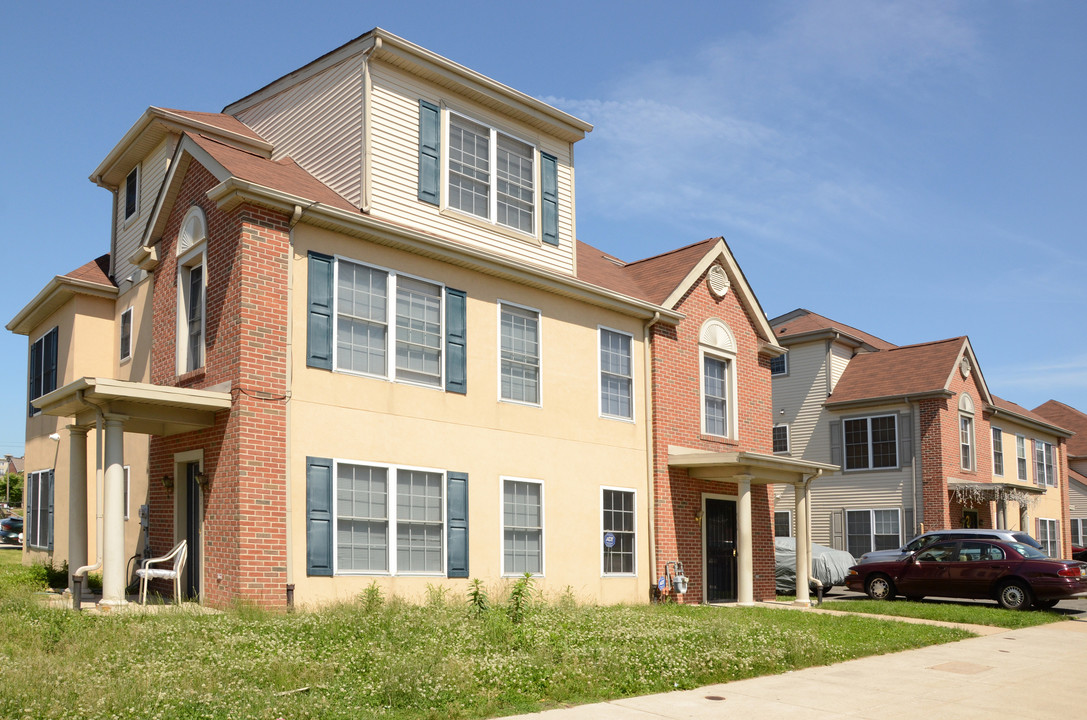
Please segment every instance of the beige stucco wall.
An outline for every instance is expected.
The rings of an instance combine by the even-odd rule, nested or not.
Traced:
[[[289,414],[290,582],[296,583],[296,601],[302,604],[355,595],[376,579],[387,591],[421,598],[427,584],[447,584],[460,593],[468,581],[429,577],[344,576],[332,578],[306,577],[305,462],[307,455],[348,461],[398,464],[469,473],[469,576],[501,585],[501,481],[503,477],[543,480],[544,572],[538,583],[549,592],[571,591],[583,598],[606,602],[643,601],[648,597],[648,532],[647,522],[644,372],[641,321],[538,290],[417,256],[299,225],[294,230],[291,391]],[[467,292],[468,394],[462,394],[305,367],[307,251],[339,255],[442,283]],[[498,401],[498,304],[499,299],[541,310],[541,407],[533,407]],[[602,418],[598,415],[597,329],[599,324],[633,334],[635,423]],[[601,577],[601,486],[635,489],[638,521],[636,577]]]

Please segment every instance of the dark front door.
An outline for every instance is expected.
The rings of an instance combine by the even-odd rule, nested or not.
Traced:
[[[709,603],[735,601],[737,597],[736,524],[736,501],[706,498],[705,503],[704,523],[705,521],[706,599]]]
[[[201,490],[197,476],[201,467],[197,461],[186,464],[185,501],[185,538],[187,542],[188,557],[185,574],[185,581],[182,586],[182,591],[185,597],[199,599],[200,595],[201,557],[200,552],[201,544],[200,540],[201,528]]]

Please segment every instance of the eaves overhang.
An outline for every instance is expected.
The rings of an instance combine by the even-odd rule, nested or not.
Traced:
[[[676,446],[668,446],[668,467],[682,469],[692,477],[699,479],[730,482],[746,477],[753,484],[765,484],[778,483],[799,484],[819,475],[837,472],[840,468],[836,465],[801,460],[775,455],[746,451],[717,452],[700,450]]]
[[[949,398],[954,397],[954,393],[945,389],[931,391],[884,396],[861,398],[836,402],[832,400],[833,394],[823,405],[828,409],[841,410],[891,404],[912,402],[916,400],[938,398]]]
[[[984,407],[984,411],[992,418],[1008,417],[1014,421],[1028,426],[1063,438],[1071,438],[1075,433],[1059,426],[1026,416],[1009,409],[1003,408],[987,403]]]
[[[872,351],[877,351],[877,349],[859,338],[842,331],[830,328],[822,328],[815,330],[776,337],[778,343],[787,347],[794,344],[822,340],[833,340],[855,349],[862,348]]]
[[[119,293],[116,287],[63,276],[55,276],[42,290],[7,323],[6,329],[16,334],[29,335],[33,329],[74,297],[78,295],[115,299]]]
[[[686,316],[682,313],[585,282],[576,278],[525,263],[521,263],[402,225],[361,213],[335,208],[231,176],[209,191],[206,195],[227,213],[241,203],[251,203],[289,215],[297,221],[473,270],[647,320],[659,316],[660,321],[674,325]]]
[[[87,426],[94,425],[100,414],[120,417],[126,432],[166,436],[214,426],[216,413],[231,408],[231,394],[227,392],[173,387],[103,378],[85,377],[76,380],[35,400],[33,404],[45,415],[74,418],[74,425]]]

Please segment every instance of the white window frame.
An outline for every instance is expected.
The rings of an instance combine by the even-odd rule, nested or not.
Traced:
[[[121,209],[123,226],[127,226],[133,219],[138,217],[140,213],[141,192],[142,178],[142,167],[138,163],[126,176],[122,189],[121,200]],[[128,204],[127,200],[129,180],[135,174],[135,196],[132,213],[128,212]]]
[[[598,410],[599,417],[603,418],[630,422],[634,422],[635,412],[634,371],[634,338],[633,334],[599,324],[597,335],[598,342],[597,358],[598,396],[599,401]],[[612,333],[627,337],[629,341],[630,352],[627,358],[630,372],[625,378],[629,385],[629,400],[630,414],[625,416],[605,412],[604,395],[604,371],[602,361],[603,344],[605,333]],[[611,376],[624,378],[624,376],[613,373],[606,373]]]
[[[1087,519],[1081,518],[1070,518],[1070,523],[1071,543],[1083,547],[1087,541]]]
[[[335,255],[333,271],[332,346],[332,368],[334,372],[413,385],[419,387],[444,390],[446,382],[446,360],[447,354],[446,285],[438,281],[340,255]],[[340,310],[339,305],[339,289],[340,267],[343,262],[386,273],[386,312],[384,320],[386,329],[385,344],[385,373],[369,373],[339,367],[338,331]],[[438,287],[439,317],[439,374],[437,383],[424,382],[412,377],[402,377],[399,369],[396,362],[397,338],[396,312],[398,288],[398,280],[402,277]]]
[[[544,481],[539,479],[509,476],[500,476],[498,500],[499,514],[499,540],[498,545],[501,573],[502,577],[520,577],[524,574],[506,569],[505,546],[505,508],[504,503],[506,482],[526,483],[539,485],[540,491],[540,573],[532,573],[532,577],[546,577],[546,520],[545,511],[546,505],[545,494],[546,490]]]
[[[1034,439],[1035,465],[1035,474],[1041,476],[1035,478],[1035,483],[1047,487],[1058,487],[1058,477],[1056,461],[1056,450],[1052,443]]]
[[[787,423],[778,423],[773,426],[772,431],[772,449],[775,454],[786,455],[791,452],[791,438],[789,426]],[[785,432],[785,442],[786,446],[784,450],[778,450],[773,448],[774,439],[773,436],[773,431],[779,428],[784,428]]]
[[[1003,477],[1005,473],[1004,466],[1005,455],[1003,443],[1003,430],[995,426],[991,426],[992,440],[991,438],[992,454],[992,462],[993,474],[997,476]],[[998,469],[998,457],[999,459],[999,472]]]
[[[1029,477],[1028,472],[1029,465],[1026,448],[1026,437],[1017,433],[1016,438],[1016,457],[1017,479],[1023,481],[1027,481]]]
[[[789,374],[788,359],[788,352],[773,358],[770,360],[770,373],[772,377],[784,376]],[[783,369],[776,373],[773,368],[773,363],[779,359],[783,364]]]
[[[498,364],[497,371],[497,395],[499,402],[519,405],[529,407],[543,407],[543,315],[539,309],[500,299],[497,302],[497,346],[496,350]],[[502,369],[503,365],[502,352],[502,316],[504,307],[512,308],[526,314],[535,314],[537,327],[537,352],[536,356],[537,380],[537,402],[532,402],[503,397],[502,388]]]
[[[711,349],[700,347],[698,371],[700,387],[699,395],[700,405],[699,409],[701,433],[706,436],[715,438],[736,439],[738,422],[737,401],[737,383],[736,360],[735,354],[716,349]],[[707,428],[705,366],[705,361],[707,357],[725,364],[725,421],[726,425],[724,435],[712,432]]]
[[[779,510],[775,509],[774,513],[773,526],[772,528],[774,537],[794,537],[793,514],[791,510]],[[788,534],[783,536],[777,535],[777,514],[785,514],[788,518],[788,525],[787,523]]]
[[[1042,545],[1042,550],[1051,558],[1061,558],[1061,539],[1059,533],[1059,525],[1057,519],[1038,517],[1037,521],[1038,533],[1039,537],[1035,539]]]
[[[123,363],[131,359],[132,353],[133,327],[133,308],[130,306],[121,313],[119,327],[119,352],[120,362]],[[126,323],[126,317],[127,321],[128,334],[125,333]]]
[[[639,537],[638,526],[638,503],[637,492],[634,488],[611,486],[600,486],[600,536],[601,540],[600,563],[601,577],[638,577],[638,541]],[[632,508],[634,528],[630,533],[633,537],[632,544],[632,572],[609,572],[605,570],[605,556],[607,548],[603,544],[603,535],[607,532],[615,532],[606,528],[605,523],[605,515],[604,498],[607,491],[625,493],[632,496]]]
[[[541,198],[542,194],[541,153],[537,143],[522,136],[479,119],[471,114],[450,108],[443,103],[441,115],[442,124],[441,161],[441,201],[440,210],[507,232],[515,233],[519,236],[539,239],[541,234]],[[450,130],[451,116],[456,116],[488,130],[488,217],[483,217],[451,206],[449,202],[450,148]],[[498,198],[497,185],[497,159],[499,134],[528,146],[531,152],[533,185],[533,231],[529,233],[513,226],[499,223],[497,219]]]
[[[851,552],[849,549],[849,541],[850,535],[848,522],[850,513],[868,513],[869,517],[869,548],[866,552],[874,551],[876,549],[875,542],[875,527],[874,512],[892,512],[897,515],[898,533],[898,539],[895,547],[901,547],[903,543],[903,539],[902,535],[903,531],[903,520],[901,508],[880,508],[846,508],[843,517],[843,535],[846,549]]]
[[[961,469],[968,471],[972,471],[976,470],[976,454],[975,449],[976,445],[974,423],[974,417],[967,413],[959,413],[960,465]]]
[[[841,428],[842,472],[890,471],[900,468],[900,451],[898,417],[897,413],[884,413],[881,414],[843,418],[841,422]],[[873,445],[872,420],[891,417],[894,422],[895,452],[895,461],[894,465],[876,467],[873,463]],[[848,468],[848,448],[846,440],[846,424],[849,422],[867,420],[867,465],[863,467]]]
[[[335,458],[333,462],[332,474],[333,520],[332,536],[333,576],[416,577],[446,577],[448,565],[448,472],[442,469],[407,465],[343,459]],[[340,464],[385,469],[387,482],[386,492],[387,526],[387,569],[383,571],[367,570],[340,570],[339,565],[338,527],[340,518],[338,503],[339,480],[338,472]],[[441,533],[442,545],[440,555],[441,569],[437,571],[400,571],[398,567],[397,527],[399,507],[397,499],[397,475],[400,470],[433,473],[441,476],[441,498],[440,505],[442,529]]]

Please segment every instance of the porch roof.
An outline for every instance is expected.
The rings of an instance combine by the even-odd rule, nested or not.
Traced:
[[[95,423],[98,411],[124,417],[124,431],[164,436],[210,427],[215,423],[215,412],[231,408],[231,396],[229,392],[172,387],[105,378],[85,377],[76,380],[35,400],[33,404],[48,416],[73,417],[76,425],[90,426]]]
[[[975,491],[984,493],[987,489],[995,495],[1016,491],[1031,494],[1043,495],[1046,489],[1027,482],[999,481],[988,482],[968,479],[948,478],[947,487],[949,492],[958,490],[971,492]]]
[[[769,484],[773,483],[802,484],[810,477],[839,470],[839,466],[800,460],[776,455],[745,451],[716,452],[699,450],[676,446],[669,446],[668,467],[685,469],[692,477],[708,480],[730,481],[740,476],[747,476],[752,484]]]

